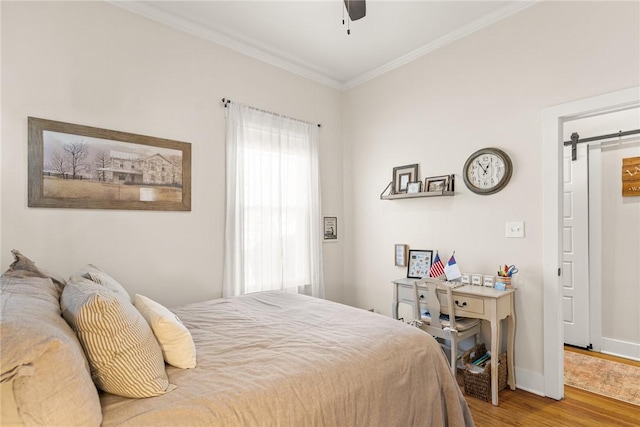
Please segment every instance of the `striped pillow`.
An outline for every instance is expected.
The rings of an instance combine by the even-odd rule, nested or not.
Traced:
[[[168,380],[161,350],[149,326],[143,317],[130,302],[110,289],[81,277],[72,277],[63,290],[60,303],[64,317],[76,333],[89,361],[92,377],[97,387],[109,393],[132,398],[141,398],[161,395],[176,388]]]

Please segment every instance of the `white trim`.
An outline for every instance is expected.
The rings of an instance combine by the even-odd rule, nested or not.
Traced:
[[[509,17],[539,2],[541,0],[530,0],[526,1],[517,1],[509,4],[457,30],[443,36],[424,46],[410,52],[394,60],[345,82],[342,86],[342,90],[348,90],[400,67],[449,44],[455,41],[470,35],[484,28]]]
[[[588,175],[589,185],[589,287],[589,302],[590,322],[589,326],[590,342],[594,351],[601,351],[602,329],[602,299],[601,278],[602,267],[601,263],[602,257],[602,214],[601,189],[602,185],[601,178],[601,142],[590,143],[588,147],[589,171]]]
[[[342,90],[342,82],[328,76],[329,72],[325,70],[320,70],[307,63],[302,63],[299,59],[290,57],[283,52],[279,52],[265,46],[253,46],[237,39],[188,20],[165,12],[154,7],[152,2],[105,0],[109,3],[152,20],[215,43],[250,57],[280,68],[338,90]]]
[[[636,361],[640,361],[640,344],[607,338],[602,338],[602,353],[608,354],[627,359],[631,359]]]
[[[244,42],[232,35],[227,35],[183,18],[180,18],[155,8],[151,2],[106,0],[109,3],[152,20],[194,35],[236,51],[253,58],[275,66],[335,89],[346,91],[374,78],[400,67],[424,55],[471,34],[521,11],[539,2],[541,0],[526,0],[513,2],[473,22],[426,45],[371,71],[366,72],[347,81],[341,81],[329,76],[331,72],[300,60],[266,45],[261,45],[257,42]]]
[[[543,243],[542,250],[543,272],[543,310],[544,372],[545,395],[555,399],[560,399],[564,397],[563,328],[561,279],[557,273],[562,263],[561,237],[562,227],[561,199],[562,195],[562,152],[563,142],[562,126],[564,122],[586,117],[637,107],[640,103],[640,86],[547,108],[543,112],[543,147],[542,166],[543,186],[542,209]]]
[[[541,375],[522,368],[516,366],[515,370],[517,381],[517,388],[540,396],[544,396],[544,377]]]

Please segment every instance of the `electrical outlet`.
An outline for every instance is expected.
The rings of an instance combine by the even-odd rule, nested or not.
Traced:
[[[506,222],[506,234],[505,234],[507,238],[524,238],[524,222],[520,221],[518,222]]]

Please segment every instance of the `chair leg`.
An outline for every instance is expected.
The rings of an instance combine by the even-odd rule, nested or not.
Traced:
[[[455,379],[457,372],[457,353],[458,349],[457,344],[457,338],[455,334],[451,334],[451,352],[450,356],[451,370],[454,377]]]

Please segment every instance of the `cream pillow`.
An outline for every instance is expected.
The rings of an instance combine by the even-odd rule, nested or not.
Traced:
[[[136,294],[134,298],[134,305],[146,320],[151,327],[161,347],[164,359],[169,364],[178,368],[194,368],[196,365],[196,352],[194,343],[191,334],[176,315],[160,304],[144,296]]]
[[[149,326],[143,317],[129,301],[106,287],[84,278],[75,276],[71,278],[64,288],[60,302],[63,316],[75,331],[86,353],[91,369],[91,376],[98,387],[107,392],[126,397],[141,398],[161,395],[176,388],[169,383],[161,350]]]

